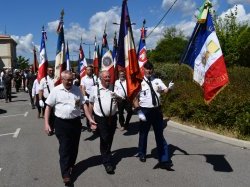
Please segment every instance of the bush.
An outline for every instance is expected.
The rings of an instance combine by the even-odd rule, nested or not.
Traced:
[[[177,117],[182,120],[196,123],[202,125],[208,126],[217,129],[215,128],[225,129],[234,133],[239,137],[250,136],[250,72],[250,68],[238,67],[233,67],[228,70],[230,83],[216,97],[209,105],[206,105],[203,99],[203,92],[200,86],[194,83],[192,77],[192,71],[186,65],[156,64],[154,66],[157,75],[162,78],[167,85],[172,80],[174,80],[175,86],[173,91],[162,98],[163,111],[166,116],[173,117]]]

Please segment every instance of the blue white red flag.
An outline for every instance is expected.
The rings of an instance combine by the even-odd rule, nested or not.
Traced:
[[[61,82],[61,72],[62,72],[67,69],[66,68],[65,49],[65,43],[64,36],[63,15],[62,13],[61,19],[58,26],[57,30],[58,36],[57,47],[55,63],[55,76],[54,78],[55,82],[55,86],[60,84]]]
[[[207,104],[212,101],[212,100],[221,90],[221,89],[227,85],[229,81],[224,59],[218,38],[217,37],[210,12],[207,12],[207,18],[205,23],[197,23],[194,30],[188,45],[188,47],[182,60],[182,62],[188,64],[193,70],[193,77],[194,81],[198,83],[203,89],[204,93],[204,99]]]
[[[147,56],[146,43],[145,38],[146,40],[146,30],[144,26],[144,23],[143,26],[141,30],[141,35],[139,44],[138,49],[137,55],[138,59],[138,63],[141,71],[141,73],[144,77],[144,69],[143,67],[144,65],[147,61]]]
[[[66,55],[66,70],[71,70],[71,66],[70,62],[69,51],[68,43],[67,41]]]
[[[48,59],[47,56],[46,49],[46,45],[45,43],[47,39],[46,33],[44,29],[44,26],[42,29],[42,35],[40,49],[40,62],[38,72],[37,78],[39,82],[43,77],[47,76]]]
[[[118,47],[118,51],[117,66],[124,67],[125,67],[126,74],[127,88],[127,95],[129,100],[132,101],[139,91],[140,91],[141,87],[141,82],[143,78],[141,74],[140,69],[138,63],[136,52],[131,25],[127,4],[127,0],[123,0],[121,16],[119,35]]]
[[[87,63],[83,50],[82,46],[80,43],[79,54],[79,68],[80,78],[84,77],[86,74]]]

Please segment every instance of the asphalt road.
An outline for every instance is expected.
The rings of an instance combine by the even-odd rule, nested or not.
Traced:
[[[127,187],[134,186],[141,186],[145,187],[150,186],[190,186],[194,187],[207,186],[225,186],[229,187],[242,186],[246,187],[250,186],[250,150],[235,146],[205,137],[181,130],[172,126],[166,126],[164,133],[169,145],[170,155],[174,165],[171,171],[155,168],[157,163],[156,154],[156,148],[153,130],[149,133],[148,142],[147,162],[141,163],[135,155],[137,151],[138,137],[138,125],[136,116],[134,115],[128,132],[122,132],[117,128],[112,148],[113,154],[113,161],[116,166],[115,175],[107,175],[104,168],[101,164],[101,159],[99,151],[99,139],[92,134],[86,131],[82,132],[76,167],[74,173],[74,187],[91,186],[123,186]],[[13,94],[13,102],[9,103],[5,103],[1,98],[0,103],[0,187],[53,187],[64,186],[60,174],[59,166],[58,143],[55,136],[49,137],[43,132],[43,119],[38,119],[36,109],[31,109],[27,93],[22,92]]]

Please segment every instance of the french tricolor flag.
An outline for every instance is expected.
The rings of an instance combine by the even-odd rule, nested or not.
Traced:
[[[138,49],[137,55],[138,57],[138,63],[142,74],[144,77],[144,69],[143,67],[144,65],[147,61],[147,56],[146,41],[145,42],[146,36],[146,30],[144,26],[145,22],[145,20],[144,20],[142,29],[141,30],[141,35],[139,44]]]
[[[127,0],[123,0],[121,17],[120,26],[119,37],[118,46],[118,50],[117,65],[123,67],[125,67],[126,74],[127,88],[127,96],[131,102],[140,90],[141,88],[141,82],[143,78],[138,63],[136,51],[134,43],[133,35],[131,25],[127,4]]]
[[[40,48],[40,62],[38,72],[37,78],[39,82],[43,77],[45,77],[47,74],[48,60],[46,50],[46,46],[45,42],[47,38],[46,33],[44,29],[44,26],[42,29],[42,36]]]
[[[213,98],[227,85],[229,81],[224,59],[218,38],[215,31],[211,14],[208,11],[206,21],[203,23],[197,23],[194,30],[190,40],[185,54],[182,60],[182,62],[187,64],[192,67],[193,71],[193,77],[194,81],[198,83],[203,89],[204,93],[204,99],[207,104],[212,101]]]
[[[61,19],[58,26],[57,30],[58,36],[57,47],[55,63],[55,76],[54,78],[55,82],[55,86],[60,84],[61,82],[61,71],[62,73],[65,69],[66,71],[66,64],[65,47],[64,33],[63,18],[64,12],[62,11],[61,15]]]
[[[86,74],[87,63],[83,50],[82,46],[80,43],[79,54],[79,68],[80,78],[84,77]]]

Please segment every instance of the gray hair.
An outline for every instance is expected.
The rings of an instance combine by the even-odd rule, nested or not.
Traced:
[[[69,75],[73,76],[72,72],[68,70],[64,70],[66,71],[61,72],[61,77],[64,78],[65,78],[66,75]]]
[[[101,70],[103,71],[100,71],[99,75],[101,81],[104,73],[108,73],[110,75],[109,71],[105,70]]]

